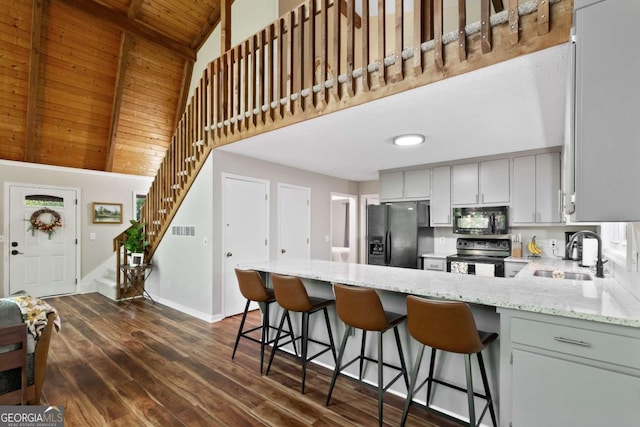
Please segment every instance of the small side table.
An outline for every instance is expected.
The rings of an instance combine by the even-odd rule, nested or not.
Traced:
[[[155,304],[155,302],[145,288],[145,282],[151,273],[152,271],[152,264],[149,264],[132,266],[128,264],[123,265],[120,267],[125,277],[124,288],[121,295],[121,298],[130,298],[129,305],[135,297],[140,296],[148,298]]]

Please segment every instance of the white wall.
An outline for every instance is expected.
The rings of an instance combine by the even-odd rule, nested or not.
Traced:
[[[129,220],[133,218],[133,192],[146,194],[151,183],[151,178],[145,177],[33,164],[0,160],[0,200],[5,201],[5,182],[65,187],[70,188],[80,188],[80,210],[78,220],[81,263],[81,274],[80,281],[94,269],[101,265],[104,261],[113,256],[112,243],[113,238],[128,227]],[[123,203],[123,224],[92,224],[91,202]],[[0,277],[4,277],[4,269],[8,259],[9,242],[6,237],[4,243],[0,245],[0,251],[3,261],[0,265]],[[4,205],[0,211],[0,227],[4,228],[5,216],[8,212],[8,207]],[[8,237],[9,229],[2,229],[1,235]],[[89,240],[89,233],[96,233],[96,240]],[[0,286],[0,293],[4,292]]]
[[[147,290],[160,302],[207,321],[213,321],[212,296],[214,286],[212,278],[212,258],[214,245],[212,213],[213,209],[213,196],[216,191],[212,189],[213,163],[210,155],[172,221],[171,226],[161,242],[153,257],[154,269],[147,282]],[[172,235],[171,230],[172,226],[195,226],[195,236],[184,236]]]
[[[274,21],[278,18],[278,0],[235,0],[232,5],[231,16],[232,26],[231,33],[231,45],[235,46],[247,38]],[[203,72],[211,61],[221,56],[220,25],[218,25],[197,53],[197,60],[194,65],[189,94],[193,94]]]

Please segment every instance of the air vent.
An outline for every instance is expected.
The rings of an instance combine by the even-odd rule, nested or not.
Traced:
[[[195,237],[195,226],[172,226],[172,235],[179,236]]]

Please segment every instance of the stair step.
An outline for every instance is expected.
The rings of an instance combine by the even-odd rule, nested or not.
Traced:
[[[115,301],[116,299],[116,284],[115,280],[111,280],[105,277],[95,279],[96,286],[97,292]]]

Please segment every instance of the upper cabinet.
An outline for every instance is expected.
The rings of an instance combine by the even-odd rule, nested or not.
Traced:
[[[571,146],[566,150],[569,155],[575,150],[575,159],[570,159],[569,172],[574,168],[573,181],[569,175],[569,185],[575,184],[575,221],[640,221],[640,197],[636,197],[632,192],[640,181],[640,168],[637,163],[640,158],[640,121],[637,116],[637,110],[640,103],[640,85],[637,80],[640,73],[640,57],[636,54],[640,43],[640,32],[637,27],[640,14],[640,3],[636,0],[576,0],[574,4],[574,73],[572,100],[569,118],[573,119]],[[573,207],[567,202],[567,212],[571,214]]]
[[[384,172],[380,173],[380,201],[386,201],[409,200],[422,200],[430,198],[431,194],[431,168],[392,172]]]
[[[432,168],[432,181],[430,209],[431,213],[430,218],[431,226],[451,226],[452,222],[451,215],[451,166],[441,166]]]
[[[561,194],[560,179],[561,168],[560,163],[560,153],[556,152],[517,157],[513,158],[513,196],[512,225],[519,225],[545,223],[558,223],[562,221],[562,217],[560,201]]]
[[[470,163],[458,165],[454,165],[452,169],[452,205],[501,204],[508,204],[510,201],[510,180],[509,165],[510,161],[507,157],[506,159],[490,160],[477,163]]]

